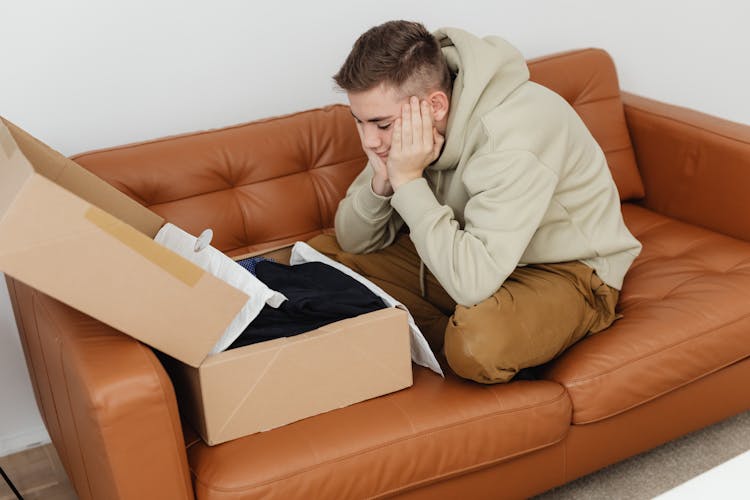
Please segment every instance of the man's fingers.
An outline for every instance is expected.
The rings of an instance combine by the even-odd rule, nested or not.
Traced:
[[[401,144],[405,147],[410,147],[413,141],[412,136],[412,116],[410,107],[409,103],[403,105],[402,110],[401,124],[402,128],[402,140]],[[401,151],[400,147],[397,151]]]
[[[391,141],[391,150],[395,151],[400,152],[402,148],[402,133],[403,125],[401,119],[397,118],[394,123],[393,127],[393,131]]]
[[[422,126],[422,119],[419,99],[413,95],[410,99],[411,116],[412,126],[412,144],[419,146],[423,143]]]
[[[370,160],[374,167],[378,170],[385,171],[386,167],[385,161],[379,156],[377,154],[371,153],[373,154],[368,155],[369,160]]]

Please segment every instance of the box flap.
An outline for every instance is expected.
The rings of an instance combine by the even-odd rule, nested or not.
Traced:
[[[32,170],[137,229],[148,236],[153,238],[164,223],[164,219],[118,190],[113,186],[68,158],[59,153],[4,118],[0,117],[0,143],[3,149],[8,149],[12,152],[18,149],[27,160]]]
[[[1,271],[67,304],[192,366],[199,365],[247,300],[246,295],[157,243],[149,236],[71,192],[40,172],[45,171],[59,179],[66,178],[93,197],[99,196],[98,189],[109,185],[103,181],[65,174],[82,168],[71,162],[59,168],[41,163],[62,163],[53,151],[16,128],[38,165],[31,165],[4,124],[0,123],[0,267]],[[121,201],[109,206],[124,208],[119,213],[135,214],[136,223],[146,221],[146,230],[156,221],[144,207],[130,209],[124,194],[114,190],[103,196],[106,205],[109,194]]]
[[[25,183],[34,175],[34,171],[32,167],[16,145],[8,130],[4,126],[0,117],[0,222]]]

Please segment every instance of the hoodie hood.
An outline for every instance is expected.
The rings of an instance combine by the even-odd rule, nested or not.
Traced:
[[[433,33],[439,42],[454,80],[446,132],[446,143],[440,157],[431,169],[442,170],[455,168],[464,149],[464,142],[468,132],[475,124],[469,123],[470,119],[480,119],[487,112],[501,104],[513,91],[529,79],[529,72],[523,55],[513,46],[501,38],[494,36],[480,38],[460,29],[452,28],[442,28]]]

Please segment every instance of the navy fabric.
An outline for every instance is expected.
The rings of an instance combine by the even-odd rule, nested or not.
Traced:
[[[264,261],[272,261],[274,260],[263,257],[258,256],[254,257],[250,257],[245,259],[237,260],[236,262],[245,269],[254,275],[256,274],[255,269],[257,263]]]
[[[272,289],[284,294],[287,298],[278,309],[266,305],[229,349],[272,339],[300,334],[339,320],[356,316],[387,307],[383,300],[353,278],[330,266],[317,262],[311,262],[290,266],[270,261],[262,261],[255,264],[256,276]]]

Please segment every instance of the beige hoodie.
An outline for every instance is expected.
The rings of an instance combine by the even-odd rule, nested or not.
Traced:
[[[481,39],[459,29],[447,28],[435,32],[455,78],[443,151],[437,161],[425,170],[423,178],[404,183],[391,198],[378,196],[371,189],[372,169],[368,164],[348,190],[337,211],[335,225],[337,239],[344,250],[363,254],[389,246],[405,222],[422,261],[456,302],[470,307],[492,295],[518,265],[564,262],[578,260],[594,268],[604,282],[620,290],[624,275],[642,247],[623,224],[618,193],[607,165],[604,154],[574,109],[557,94],[529,80],[529,72],[523,57],[514,47],[496,36]]]

